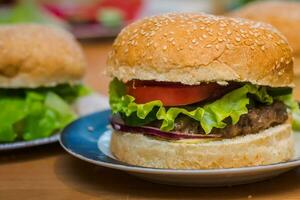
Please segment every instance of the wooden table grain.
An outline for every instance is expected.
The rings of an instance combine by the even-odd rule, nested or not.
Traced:
[[[122,172],[97,166],[84,162],[69,155],[57,144],[43,146],[29,149],[0,153],[0,200],[28,200],[39,199],[43,200],[50,199],[69,199],[73,200],[82,199],[104,199],[108,200],[119,199],[133,200],[142,199],[229,199],[290,199],[300,199],[300,169],[296,169],[284,174],[270,180],[252,184],[231,187],[209,188],[193,188],[175,187],[155,184],[141,180]],[[84,81],[97,91],[107,95],[108,78],[102,73],[104,69],[105,65],[106,56],[112,42],[111,40],[101,40],[92,42],[84,43],[83,47],[89,63],[89,67]]]

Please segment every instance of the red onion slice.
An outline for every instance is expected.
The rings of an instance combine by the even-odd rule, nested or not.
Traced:
[[[206,138],[204,139],[211,138],[219,138],[223,137],[221,135],[211,134],[204,135],[202,134],[186,134],[175,132],[170,132],[162,131],[158,128],[146,126],[129,126],[124,123],[119,117],[115,116],[112,116],[110,120],[111,125],[113,129],[119,131],[123,132],[127,132],[139,134],[143,134],[149,136],[159,137],[165,139],[171,140],[190,139],[201,139]]]

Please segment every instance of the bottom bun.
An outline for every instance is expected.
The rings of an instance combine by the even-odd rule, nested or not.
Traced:
[[[208,139],[169,141],[162,140],[140,134],[127,133],[123,132],[113,131],[111,142],[111,150],[115,157],[121,161],[134,165],[156,168],[183,169],[203,169],[230,168],[271,164],[286,161],[293,158],[294,152],[294,141],[290,124],[283,124],[265,130],[258,133],[244,136],[239,136],[232,139],[220,139],[216,140]]]

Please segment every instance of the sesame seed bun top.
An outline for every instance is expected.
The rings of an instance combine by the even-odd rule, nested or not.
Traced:
[[[83,75],[86,64],[82,51],[78,44],[70,33],[60,29],[41,25],[29,24],[21,24],[17,25],[4,25],[0,26],[0,88],[29,88],[53,86],[66,83],[76,83],[80,81]]]
[[[249,4],[242,8],[229,14],[236,17],[237,16],[244,18],[247,18],[253,20],[260,21],[272,24],[275,27],[286,37],[293,50],[293,55],[295,58],[295,73],[300,75],[300,15],[300,2],[293,2],[271,1],[267,1],[263,2],[254,2]]]
[[[254,84],[265,85],[276,87],[292,86],[293,66],[291,50],[285,38],[275,29],[271,26],[266,24],[247,20],[224,17],[219,17],[206,14],[176,13],[146,18],[136,22],[128,26],[119,34],[114,43],[107,62],[108,67],[107,70],[110,75],[126,82],[133,79],[178,82],[185,84],[194,85],[203,82],[223,82],[229,81],[250,82]]]

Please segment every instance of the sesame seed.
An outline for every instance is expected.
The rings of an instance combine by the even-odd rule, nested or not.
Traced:
[[[264,41],[261,40],[256,42],[258,43],[256,44],[260,45],[264,45],[265,44]]]
[[[213,46],[209,44],[205,46],[207,47],[208,48],[212,47]]]
[[[166,50],[167,48],[167,46],[165,44],[163,47],[163,50]]]
[[[241,40],[241,38],[237,37],[236,36],[236,41],[240,42]]]
[[[233,49],[233,45],[231,44],[226,44],[226,48],[231,49]]]

